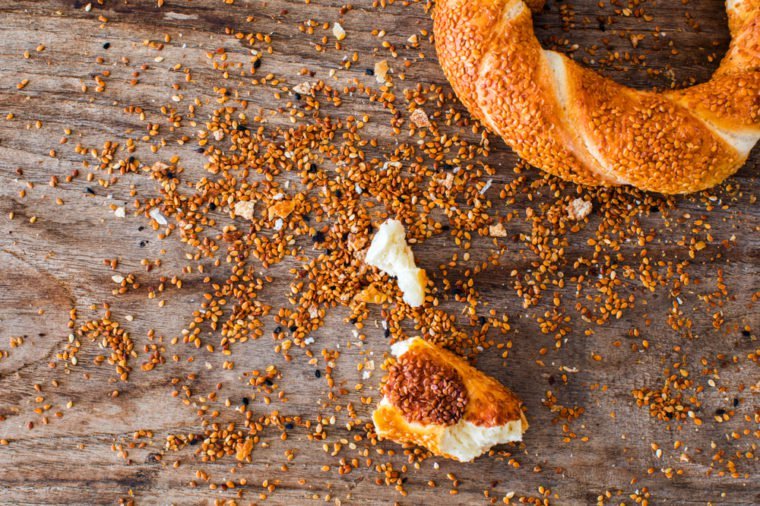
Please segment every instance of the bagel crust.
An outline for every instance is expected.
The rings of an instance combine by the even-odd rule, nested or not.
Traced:
[[[718,70],[708,82],[679,90],[657,92],[634,90],[603,77],[559,53],[542,49],[534,33],[531,10],[540,10],[544,0],[439,0],[433,12],[435,43],[441,65],[456,94],[472,115],[497,134],[529,163],[559,177],[584,185],[630,185],[646,190],[669,194],[689,193],[709,188],[729,177],[743,165],[760,136],[760,0],[726,0],[732,43]]]

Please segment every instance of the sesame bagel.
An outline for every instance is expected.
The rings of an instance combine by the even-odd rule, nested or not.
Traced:
[[[603,77],[559,53],[542,49],[533,31],[531,10],[540,10],[544,0],[438,0],[433,13],[436,48],[441,66],[457,95],[474,117],[500,136],[527,162],[559,177],[584,185],[631,185],[642,189],[669,194],[688,193],[712,187],[736,172],[743,165],[760,136],[760,0],[727,0],[726,6],[732,40],[727,54],[709,82],[679,90],[660,92],[634,90]]]

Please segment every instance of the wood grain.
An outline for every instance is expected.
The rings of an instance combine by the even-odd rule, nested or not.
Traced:
[[[634,503],[629,495],[648,489],[651,504],[760,504],[758,457],[737,459],[738,478],[718,474],[722,467],[711,460],[716,446],[728,453],[755,451],[756,434],[732,441],[730,431],[758,427],[742,418],[757,416],[758,368],[745,357],[756,351],[760,314],[756,303],[760,265],[760,214],[753,196],[758,194],[758,149],[730,185],[708,193],[724,205],[707,212],[706,195],[674,198],[674,208],[641,215],[642,228],[659,232],[649,247],[652,258],[683,258],[689,249],[677,244],[685,230],[673,224],[686,214],[709,222],[713,240],[689,266],[689,276],[702,282],[683,289],[684,311],[693,321],[692,338],[684,338],[666,323],[672,299],[666,287],[651,293],[636,281],[625,288],[638,297],[635,308],[599,327],[574,314],[563,349],[544,356],[538,350],[554,347],[554,336],[540,333],[534,317],[552,308],[550,298],[527,310],[511,287],[510,270],[527,270],[535,257],[518,247],[508,250],[502,264],[475,278],[484,302],[510,316],[512,352],[506,363],[495,349],[479,354],[478,367],[506,382],[525,402],[531,425],[523,447],[508,447],[521,467],[515,470],[504,457],[482,458],[467,466],[434,458],[405,474],[408,497],[375,482],[376,470],[364,467],[342,477],[335,470],[340,457],[330,457],[298,427],[283,442],[276,431],[263,435],[270,448],[254,450],[252,463],[238,467],[233,458],[201,464],[190,448],[155,459],[169,434],[199,432],[198,408],[173,398],[170,379],[198,375],[188,383],[199,396],[223,384],[222,396],[238,403],[249,391],[238,371],[222,370],[223,356],[167,345],[167,356],[177,352],[184,358],[145,374],[136,367],[128,382],[118,382],[112,367],[93,364],[98,346],[86,344],[71,372],[49,366],[67,343],[69,310],[77,307],[81,321],[99,316],[106,301],[141,349],[151,328],[167,342],[187,324],[204,291],[200,273],[182,276],[186,287],[149,300],[144,289],[113,297],[113,272],[102,260],[119,257],[118,273],[137,272],[146,288],[183,268],[188,247],[173,236],[160,242],[141,217],[115,218],[107,204],[130,201],[130,184],[142,195],[156,195],[154,181],[130,174],[108,189],[79,178],[54,188],[47,185],[51,175],[63,178],[82,163],[72,144],[101,148],[104,141],[143,137],[146,124],[123,109],[138,104],[151,119],[160,117],[160,106],[170,102],[172,82],[182,82],[185,75],[169,70],[175,62],[192,68],[193,82],[183,93],[202,102],[205,116],[215,107],[213,85],[223,85],[218,72],[211,69],[205,54],[223,46],[232,57],[247,58],[248,49],[224,33],[225,26],[271,34],[273,51],[262,68],[298,85],[300,68],[308,67],[324,80],[350,50],[359,52],[361,61],[344,77],[373,81],[363,71],[387,55],[383,39],[402,49],[408,36],[433,25],[421,4],[380,9],[360,1],[340,20],[349,35],[345,51],[315,52],[316,36],[306,37],[295,26],[308,19],[332,23],[339,18],[340,1],[236,1],[232,6],[217,0],[174,1],[112,0],[103,5],[71,0],[0,2],[0,114],[14,113],[14,121],[0,120],[0,349],[9,352],[0,362],[0,437],[10,444],[0,447],[1,504],[110,504],[132,496],[138,504],[206,504],[235,498],[237,492],[187,486],[201,468],[217,483],[231,477],[248,479],[240,504],[258,503],[264,480],[281,480],[269,503],[486,504],[485,489],[499,502],[510,491],[538,497],[543,486],[553,504],[589,504],[609,490],[609,503]],[[638,87],[665,87],[708,78],[728,44],[725,16],[719,1],[642,2],[640,8],[654,20],[613,13],[625,7],[580,0],[550,3],[535,23],[543,44],[570,52],[618,81]],[[289,399],[277,409],[310,419],[334,414],[327,387],[300,353],[287,365],[267,338],[234,349],[238,369],[253,370],[276,364],[284,373],[279,385]],[[662,384],[663,370],[683,356],[702,387],[702,427],[686,422],[680,430],[656,420],[633,402],[632,389]],[[362,379],[354,364],[370,349],[378,360],[389,347],[381,329],[367,324],[364,348],[346,346],[353,338],[346,308],[332,310],[312,349],[342,349],[335,381],[349,388]],[[432,84],[448,87],[428,40],[417,50],[400,50],[401,57],[414,60],[399,87]],[[180,155],[189,180],[202,176],[204,159],[191,144],[177,145],[181,132],[161,131],[168,144],[155,156],[142,145],[136,154],[149,161]],[[458,249],[445,233],[414,247],[420,265],[432,273]],[[542,404],[550,389],[564,407],[583,406],[586,412],[569,427],[578,437],[567,443],[553,412]],[[495,189],[513,180],[516,157],[500,141],[492,140]],[[269,272],[276,280],[261,294],[271,305],[284,305],[293,261],[284,261]],[[335,116],[370,114],[384,125],[391,114],[359,95],[347,98]],[[592,254],[587,242],[601,218],[593,215],[590,224],[572,237],[567,252],[569,277],[574,259]],[[718,270],[730,292],[718,308],[710,308],[697,297],[715,290]],[[511,207],[500,203],[499,214],[556,200],[545,188],[530,202],[527,193]],[[130,442],[136,430],[154,431],[145,448],[130,449],[126,460],[112,447]],[[732,421],[715,424],[713,412],[728,407],[742,384],[745,388]],[[702,358],[719,369],[723,394],[700,375]],[[82,83],[94,88],[94,73],[110,69],[106,93],[81,93]],[[46,402],[65,415],[43,426],[33,410]],[[395,142],[386,128],[372,126],[379,154]],[[255,107],[272,108],[271,95],[251,86],[249,99]],[[518,218],[507,225],[510,235],[530,232],[529,222]],[[390,462],[400,469],[406,457],[377,455],[370,449],[375,464]],[[487,255],[490,241],[482,237],[473,249],[473,263]],[[353,437],[338,424],[330,429],[329,443]],[[146,275],[139,261],[161,257],[162,267]],[[166,33],[173,37],[160,53],[144,45],[145,40],[161,41]],[[624,53],[646,56],[647,67],[627,65]],[[575,286],[557,289],[567,305],[575,304]],[[634,50],[626,30],[649,35]],[[279,470],[290,448],[297,448],[288,473]],[[644,337],[652,346],[647,353],[630,351]],[[143,66],[140,86],[129,86],[131,73]],[[368,421],[371,407],[355,402],[359,417]],[[599,65],[599,61],[616,52],[623,57],[613,65]],[[451,495],[447,472],[456,474],[458,495]],[[726,323],[716,330],[711,315],[721,310]],[[639,249],[626,243],[620,253],[630,260]],[[565,385],[560,379],[562,365],[574,371]],[[58,145],[65,128],[73,129],[68,145]],[[661,470],[682,468],[683,474],[668,478]],[[272,409],[258,402],[251,409],[263,415]],[[9,338],[24,337],[24,345],[11,349]],[[442,306],[453,313],[463,308],[449,300]],[[640,339],[628,335],[633,327],[646,329]],[[384,39],[371,35],[374,28],[387,30]],[[562,21],[570,8],[574,27]],[[663,448],[663,457],[656,457],[652,442]],[[399,449],[392,442],[381,442],[381,449]],[[676,440],[687,441],[687,448],[673,449]]]

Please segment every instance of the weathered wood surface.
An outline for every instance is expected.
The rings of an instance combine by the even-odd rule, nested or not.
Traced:
[[[170,83],[185,77],[169,73],[143,41],[173,37],[160,54],[170,64],[180,62],[193,69],[194,85],[182,93],[209,102],[220,73],[210,70],[205,53],[221,46],[244,55],[246,50],[223,32],[226,26],[242,28],[247,15],[255,16],[254,30],[272,34],[274,51],[265,64],[297,85],[299,68],[321,69],[323,79],[347,51],[318,53],[294,25],[308,19],[331,23],[339,18],[340,1],[261,1],[168,0],[158,9],[155,1],[111,0],[86,12],[86,1],[0,1],[0,113],[16,115],[14,121],[0,121],[0,348],[9,352],[0,362],[0,437],[0,483],[2,504],[111,504],[132,494],[138,504],[204,504],[235,497],[236,492],[186,486],[202,468],[218,482],[225,476],[247,477],[248,483],[241,503],[258,502],[264,479],[282,480],[268,501],[278,504],[306,504],[338,499],[345,503],[468,504],[486,503],[485,488],[499,501],[510,491],[539,496],[539,485],[551,490],[549,498],[560,504],[594,503],[606,490],[616,494],[609,502],[634,502],[628,495],[648,487],[656,504],[759,504],[760,472],[756,457],[737,460],[738,477],[719,476],[720,465],[707,477],[716,443],[729,454],[752,451],[758,440],[750,433],[734,443],[727,435],[737,428],[758,427],[749,422],[757,408],[758,368],[745,358],[756,349],[760,312],[752,299],[759,285],[760,213],[750,196],[758,194],[758,150],[732,182],[739,192],[720,189],[711,192],[727,205],[707,213],[703,197],[679,197],[671,216],[705,215],[715,239],[688,269],[704,285],[683,291],[696,339],[686,340],[667,325],[668,292],[634,288],[639,302],[621,318],[599,327],[574,318],[570,337],[559,353],[539,356],[541,347],[553,347],[553,335],[542,335],[507,282],[510,269],[528,265],[518,257],[477,279],[484,298],[511,317],[513,349],[505,370],[497,352],[485,352],[477,364],[502,379],[524,399],[531,423],[523,450],[511,449],[522,466],[514,470],[503,458],[483,458],[467,466],[432,458],[407,474],[408,497],[374,482],[378,473],[365,467],[345,476],[319,470],[324,463],[338,463],[296,429],[285,442],[270,432],[271,448],[254,450],[253,461],[230,476],[234,458],[199,465],[189,448],[158,463],[147,456],[162,450],[166,434],[199,430],[195,409],[172,397],[169,379],[199,373],[193,391],[204,394],[223,381],[223,397],[240,398],[247,392],[236,371],[221,370],[221,355],[198,353],[195,362],[170,363],[148,374],[135,369],[128,383],[113,383],[113,368],[93,365],[96,347],[83,347],[79,365],[66,375],[48,365],[66,344],[69,309],[79,307],[81,320],[103,313],[88,306],[109,301],[115,318],[125,324],[141,350],[149,328],[168,338],[177,335],[197,307],[203,290],[199,273],[184,276],[185,288],[169,294],[163,310],[141,290],[114,298],[112,272],[102,259],[120,258],[118,273],[141,272],[140,259],[162,257],[163,267],[141,279],[154,287],[160,275],[181,270],[187,248],[174,237],[160,243],[142,218],[115,219],[106,196],[129,203],[129,184],[145,195],[156,191],[149,179],[129,176],[111,189],[96,188],[96,196],[87,195],[83,178],[54,189],[46,185],[53,174],[63,177],[82,163],[70,145],[101,146],[103,141],[143,136],[144,123],[122,111],[127,104],[139,105],[154,116],[171,95]],[[666,71],[652,76],[640,67],[606,69],[607,76],[640,87],[706,79],[717,64],[706,57],[723,53],[729,39],[720,1],[642,3],[653,22],[613,14],[613,7],[598,8],[595,1],[575,0],[575,27],[564,33],[560,13],[571,4],[551,2],[536,24],[546,46],[562,36],[584,49],[598,43],[600,56],[616,51],[644,55],[650,69]],[[682,346],[699,384],[704,386],[701,428],[687,422],[678,432],[636,406],[630,390],[662,383],[662,371],[678,359],[673,346]],[[349,34],[346,48],[360,52],[362,62],[351,71],[359,78],[383,50],[371,29],[386,29],[386,38],[401,48],[408,36],[432,25],[422,6],[374,8],[361,0],[341,21]],[[290,401],[279,408],[311,418],[332,412],[322,406],[328,388],[299,357],[285,366],[267,339],[235,349],[235,361],[247,370],[278,364],[285,373],[280,384]],[[582,406],[587,410],[570,428],[580,436],[567,444],[552,412],[541,404],[550,389],[564,406]],[[428,41],[420,49],[428,56],[411,66],[401,87],[427,82],[447,86]],[[335,310],[317,336],[314,350],[344,344],[352,338],[345,310]],[[722,309],[726,324],[715,331],[709,312],[695,295],[714,291],[719,268],[730,293]],[[414,247],[419,262],[431,272],[456,250],[450,240],[442,236]],[[662,233],[650,247],[653,257],[687,254],[665,230],[662,217],[656,213],[641,220]],[[498,167],[494,187],[512,180],[515,157],[496,140],[491,163]],[[201,174],[204,159],[191,147],[172,143],[160,152],[161,159],[180,154],[184,166]],[[142,428],[155,433],[147,448],[130,450],[129,462],[111,448]],[[719,352],[725,352],[720,381],[729,395],[708,387],[698,360],[703,357],[713,365]],[[361,377],[354,366],[360,350],[345,348],[335,377],[350,387]],[[646,38],[635,51],[617,28],[651,33],[655,26],[666,35],[660,44]],[[715,424],[712,412],[728,406],[741,383],[747,385],[732,422]],[[37,394],[66,414],[44,426],[33,411]],[[643,326],[645,317],[653,320],[642,335],[653,347],[648,353],[631,353],[630,328]],[[82,82],[94,87],[93,71],[112,70],[106,93],[80,93]],[[341,108],[342,114],[383,113],[366,99],[358,96]],[[388,347],[381,330],[366,326],[367,346],[379,357]],[[569,260],[589,253],[587,229],[573,236]],[[128,86],[129,74],[144,62],[154,68],[143,73],[140,87]],[[561,366],[578,369],[567,385],[553,384]],[[281,282],[265,294],[275,304],[282,300],[288,286]],[[289,472],[280,472],[286,448],[298,448]],[[271,94],[251,90],[251,102],[266,107]],[[459,478],[458,495],[449,495],[448,472]],[[64,128],[73,128],[69,145],[58,146]],[[519,219],[510,225],[510,234],[528,231]],[[350,436],[333,426],[329,442]],[[599,13],[610,14],[616,23],[599,25]],[[682,469],[684,473],[667,479],[662,468]],[[24,345],[10,349],[10,337],[24,336]],[[552,306],[548,300],[529,310],[540,314]],[[722,250],[718,243],[734,236],[735,246]],[[25,198],[18,197],[29,181],[36,183]],[[367,420],[371,406],[359,406],[359,415]],[[688,448],[673,450],[675,440],[687,441]],[[571,305],[575,287],[562,289]],[[405,458],[377,458],[401,466]],[[31,81],[22,91],[16,88],[22,78]],[[170,465],[178,457],[184,462],[177,470]],[[650,444],[664,448],[658,459]],[[689,25],[686,10],[700,27]],[[102,28],[97,15],[109,18]],[[679,461],[685,451],[692,462]],[[670,40],[679,53],[666,49]],[[427,488],[430,478],[440,486]]]

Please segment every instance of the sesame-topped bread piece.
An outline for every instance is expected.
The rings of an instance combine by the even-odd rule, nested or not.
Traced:
[[[519,399],[498,381],[476,369],[461,358],[420,338],[416,337],[392,345],[392,352],[396,360],[389,366],[387,378],[382,389],[383,397],[373,414],[376,431],[380,437],[402,443],[412,443],[423,446],[435,454],[461,461],[471,461],[495,445],[520,440],[528,425],[521,409]]]
[[[738,171],[760,136],[760,0],[726,0],[732,43],[718,70],[708,82],[680,90],[660,92],[634,90],[603,77],[559,53],[542,49],[534,33],[531,11],[541,10],[544,0],[438,0],[433,12],[435,40],[439,61],[456,94],[474,117],[500,136],[527,162],[564,179],[586,185],[630,185],[646,190],[669,194],[688,193],[712,187]]]

